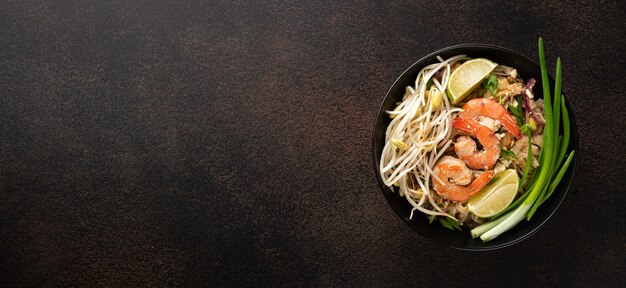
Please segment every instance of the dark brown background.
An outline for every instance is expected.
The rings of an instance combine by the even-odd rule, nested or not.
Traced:
[[[51,287],[215,286],[219,284],[262,286],[449,286],[474,284],[484,286],[623,286],[625,282],[624,159],[626,155],[624,75],[625,35],[624,4],[617,1],[503,3],[387,1],[261,3],[257,1],[167,1],[31,1],[1,1],[0,15],[0,286]],[[572,190],[552,219],[534,236],[514,246],[493,252],[473,253],[452,250],[420,238],[394,214],[379,191],[372,166],[371,135],[376,112],[388,88],[404,69],[427,53],[452,44],[478,42],[502,45],[536,58],[536,41],[541,34],[545,40],[550,64],[560,54],[564,63],[564,83],[580,130],[579,164]]]

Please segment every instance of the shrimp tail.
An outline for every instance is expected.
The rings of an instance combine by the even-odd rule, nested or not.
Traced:
[[[478,192],[488,184],[493,178],[495,174],[493,170],[490,170],[483,173],[478,177],[470,184],[468,188],[469,194],[470,196],[473,195]]]
[[[514,136],[519,139],[523,136],[522,135],[520,129],[517,124],[517,122],[507,111],[499,120],[508,132],[509,132]]]
[[[500,144],[498,139],[493,132],[488,127],[480,126],[477,130],[475,135],[483,147],[483,150],[478,150],[475,142],[471,138],[464,136],[459,137],[454,147],[456,153],[467,165],[473,169],[483,169],[485,170],[492,169],[494,164],[496,163],[499,157],[500,148]]]
[[[458,130],[461,131],[465,132],[473,136],[477,133],[475,132],[482,126],[478,123],[470,119],[460,117],[456,117],[453,121],[453,127]]]

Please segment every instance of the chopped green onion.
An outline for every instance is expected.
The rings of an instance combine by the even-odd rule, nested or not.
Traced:
[[[528,134],[526,133],[531,132],[530,126],[529,124],[525,124],[520,127],[520,131],[524,134]]]
[[[455,220],[448,218],[446,218],[449,223],[453,228],[457,230],[462,231],[462,229],[459,224]]]
[[[454,229],[448,221],[444,218],[438,218],[438,219],[442,226],[443,226],[448,229],[453,230],[454,230]]]

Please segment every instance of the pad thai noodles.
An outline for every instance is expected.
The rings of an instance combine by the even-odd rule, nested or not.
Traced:
[[[518,198],[529,188],[528,183],[539,166],[539,155],[546,123],[543,99],[535,99],[533,92],[535,79],[523,79],[515,68],[493,63],[494,68],[461,98],[453,98],[449,90],[451,75],[460,67],[472,59],[463,54],[445,59],[438,57],[439,62],[426,66],[418,73],[414,86],[407,86],[402,99],[393,110],[387,111],[391,121],[386,131],[386,142],[382,151],[379,171],[384,184],[390,187],[412,205],[410,218],[416,217],[416,210],[429,218],[442,220],[443,225],[458,225],[474,228],[490,218],[474,213],[468,206],[469,201],[490,183],[494,183],[506,171],[514,171],[517,185],[509,203]]]

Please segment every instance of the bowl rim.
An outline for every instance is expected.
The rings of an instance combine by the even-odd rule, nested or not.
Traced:
[[[395,214],[421,238],[444,246],[464,251],[491,251],[511,246],[529,238],[545,225],[545,224],[556,212],[561,205],[569,191],[574,177],[577,166],[577,159],[580,154],[578,147],[578,136],[575,118],[571,105],[565,96],[565,105],[569,112],[570,124],[570,134],[572,135],[570,145],[571,149],[576,151],[568,169],[572,171],[567,179],[561,179],[567,181],[562,194],[557,200],[555,208],[548,212],[547,216],[523,235],[507,242],[502,243],[491,246],[479,247],[461,247],[438,241],[432,238],[421,235],[410,223],[411,219],[406,219],[399,214],[394,207],[385,193],[389,189],[382,181],[379,171],[379,163],[377,163],[376,139],[377,125],[381,117],[387,117],[383,108],[393,89],[403,77],[407,73],[420,63],[447,51],[455,49],[478,48],[483,48],[503,51],[514,54],[526,60],[540,68],[540,65],[525,55],[509,48],[491,44],[479,43],[463,43],[449,46],[439,49],[422,57],[406,68],[396,79],[387,91],[380,104],[376,115],[372,132],[372,158],[377,181],[381,193]],[[548,70],[548,75],[549,81],[554,82],[554,78]],[[561,94],[566,95],[563,89]],[[431,63],[423,63],[424,66]]]

